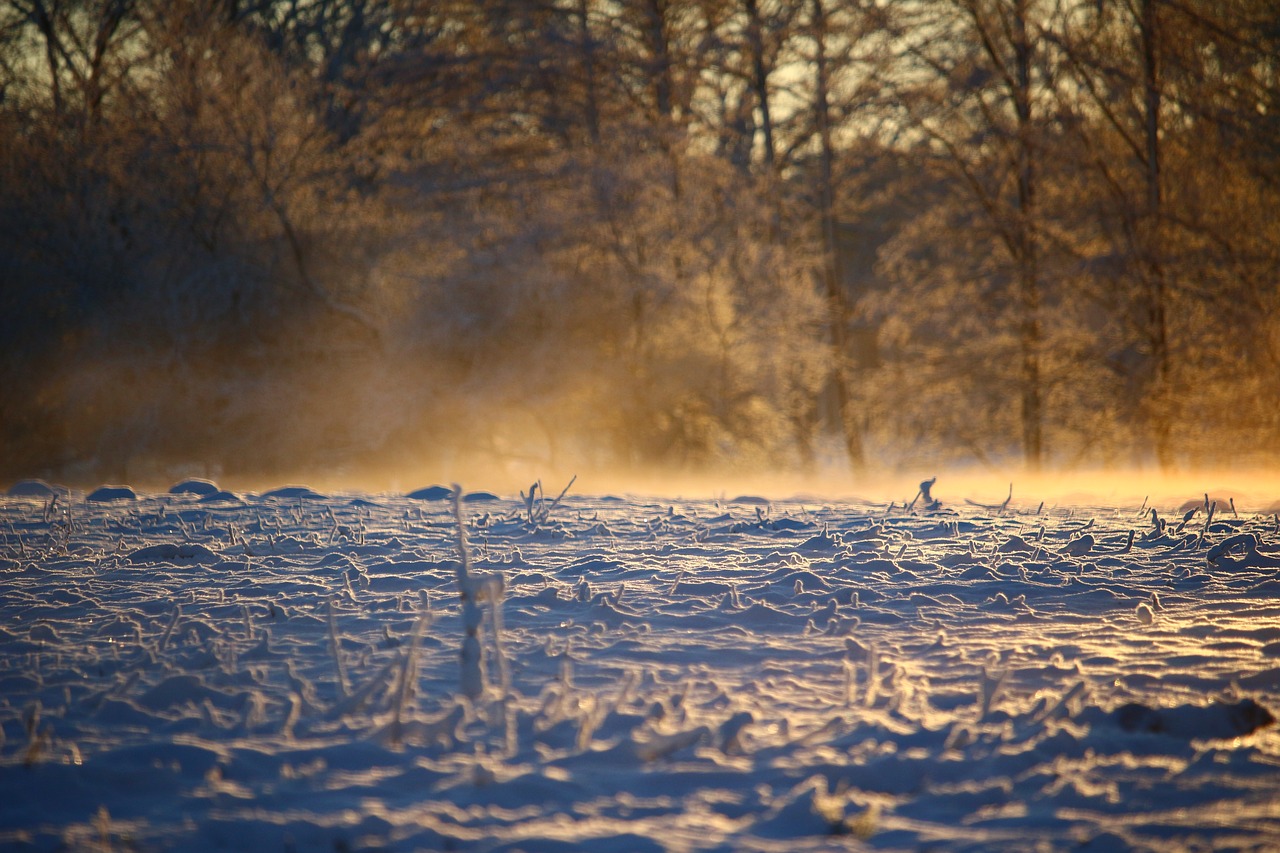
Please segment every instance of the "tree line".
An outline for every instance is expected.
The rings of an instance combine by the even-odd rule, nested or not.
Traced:
[[[1280,15],[1267,0],[60,0],[5,0],[0,7],[0,385],[0,476],[126,477],[203,465],[232,474],[391,469],[408,458],[444,468],[478,456],[517,464],[811,470],[835,460],[853,470],[969,462],[1036,469],[1139,462],[1174,467],[1274,459],[1280,425],[1275,393],[1280,344]]]

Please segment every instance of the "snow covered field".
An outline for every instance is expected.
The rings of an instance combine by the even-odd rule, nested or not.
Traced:
[[[646,851],[1280,849],[1280,739],[1269,712],[1280,711],[1280,559],[1277,519],[1219,506],[1211,521],[1202,505],[1117,508],[949,505],[936,511],[851,501],[676,500],[621,497],[469,495],[460,505],[471,559],[462,603],[454,504],[441,489],[419,494],[215,493],[195,482],[179,493],[135,496],[131,490],[51,497],[27,483],[0,500],[0,850],[328,851],[395,850]],[[482,668],[465,672],[460,656],[469,627],[478,639]]]

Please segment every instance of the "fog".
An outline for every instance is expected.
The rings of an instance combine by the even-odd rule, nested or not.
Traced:
[[[110,481],[160,488],[191,475],[247,489],[300,480],[321,488],[405,489],[452,480],[510,492],[541,478],[549,490],[575,476],[590,490],[837,492],[909,501],[913,484],[936,474],[944,500],[1046,499],[1109,488],[1139,500],[1158,486],[1195,495],[1270,471],[1280,451],[1280,323],[1276,55],[1263,4],[1160,6],[1158,31],[1113,4],[843,4],[503,4],[365,4],[340,1],[222,9],[151,1],[36,17],[5,3],[0,16],[0,483],[35,476],[82,487]],[[1241,62],[1209,61],[1225,38]]]

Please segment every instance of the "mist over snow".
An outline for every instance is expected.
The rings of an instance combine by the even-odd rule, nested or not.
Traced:
[[[1065,505],[997,494],[974,503],[954,498],[944,478],[923,494],[882,502],[745,495],[682,499],[591,492],[590,484],[515,494],[425,486],[412,494],[323,492],[300,485],[244,494],[199,479],[156,494],[119,485],[85,494],[30,481],[15,485],[0,505],[0,848],[15,850],[657,851],[1266,849],[1280,844],[1280,741],[1273,715],[1280,705],[1280,524],[1275,517],[1192,494],[1183,502]]]
[[[96,4],[4,3],[0,16],[0,482],[35,476],[85,486],[118,481],[156,489],[193,475],[247,488],[336,475],[373,481],[461,476],[481,465],[529,479],[562,470],[812,474],[834,462],[857,475],[965,465],[1053,470],[1277,464],[1280,435],[1274,380],[1280,373],[1280,162],[1277,132],[1280,38],[1270,0],[1160,2],[656,0],[201,3],[136,0]]]
[[[666,851],[947,850],[1280,850],[1280,406],[1280,216],[1280,37],[1273,0],[1107,2],[1028,0],[717,0],[49,2],[0,2],[0,488],[0,849],[20,851]]]

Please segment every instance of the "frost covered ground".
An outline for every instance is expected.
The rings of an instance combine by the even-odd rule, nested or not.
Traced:
[[[1280,848],[1280,738],[1268,712],[1280,710],[1280,558],[1275,517],[1183,506],[1084,508],[1022,506],[942,508],[813,500],[680,500],[567,496],[560,502],[471,494],[463,503],[475,612],[461,607],[454,505],[442,492],[319,496],[302,488],[235,496],[192,483],[179,493],[135,496],[130,489],[51,497],[37,484],[22,484],[0,501],[0,850],[342,851],[371,850],[1183,850]],[[463,636],[477,617],[484,691],[471,702],[461,696]]]

